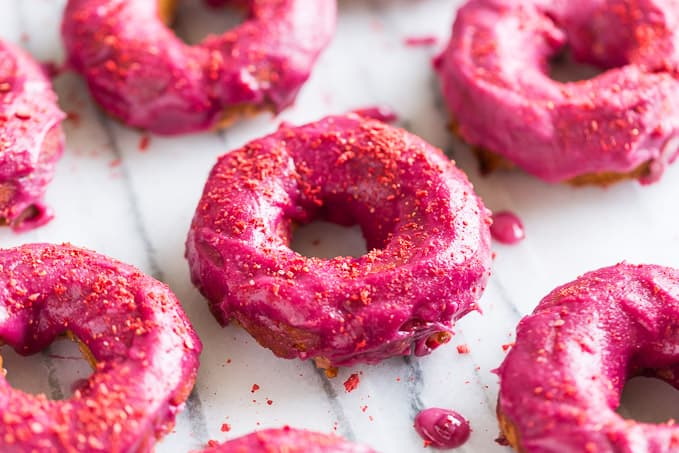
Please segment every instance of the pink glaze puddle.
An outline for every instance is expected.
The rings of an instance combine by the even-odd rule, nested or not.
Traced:
[[[389,107],[383,106],[372,106],[359,109],[356,109],[351,112],[365,118],[374,119],[388,124],[396,122],[399,118],[398,114],[393,110]]]
[[[436,448],[448,449],[457,448],[463,445],[469,438],[471,431],[469,421],[457,412],[451,410],[438,408],[429,408],[419,412],[415,419],[414,428],[424,440],[426,444]]]
[[[425,35],[421,36],[412,36],[404,38],[404,44],[409,47],[427,47],[436,45],[438,42],[438,38],[433,35]]]
[[[522,241],[525,237],[525,231],[524,226],[520,218],[514,213],[507,211],[502,211],[493,214],[493,223],[490,228],[492,237],[500,243],[512,245]]]

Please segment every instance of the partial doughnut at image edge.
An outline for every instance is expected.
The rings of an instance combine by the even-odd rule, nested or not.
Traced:
[[[191,47],[179,39],[163,20],[170,21],[174,11],[174,2],[169,0],[69,0],[64,15],[62,33],[71,66],[85,78],[93,97],[103,109],[126,124],[159,134],[174,135],[203,131],[227,126],[239,117],[267,110],[277,113],[293,103],[299,91],[308,78],[318,57],[334,35],[336,16],[336,0],[251,0],[239,2],[248,12],[245,22],[221,35],[210,35],[197,45]],[[221,0],[212,0],[211,4],[216,7],[228,2]]]
[[[474,148],[485,171],[516,166],[547,182],[606,185],[625,179],[636,179],[645,184],[658,181],[667,165],[675,160],[679,147],[679,56],[676,23],[679,19],[679,11],[658,0],[639,2],[612,0],[592,2],[556,2],[537,0],[517,2],[509,0],[470,0],[458,10],[449,44],[435,62],[446,103],[452,117],[454,132]],[[568,48],[576,61],[594,65],[605,71],[589,80],[559,82],[550,78],[550,59]]]

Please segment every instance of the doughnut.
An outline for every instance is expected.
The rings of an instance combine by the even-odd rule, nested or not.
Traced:
[[[324,434],[287,427],[279,429],[269,429],[260,431],[205,449],[200,453],[376,453],[371,448],[351,443],[337,436]]]
[[[489,275],[490,253],[489,214],[466,177],[442,152],[406,131],[351,113],[294,128],[285,124],[276,132],[221,157],[210,174],[190,228],[186,252],[193,282],[208,300],[212,313],[223,326],[233,318],[261,343],[282,358],[315,359],[317,365],[329,371],[357,362],[375,363],[387,357],[410,354],[425,355],[450,339],[453,321],[475,309]],[[358,258],[343,256],[327,259],[303,256],[289,248],[294,227],[318,219],[361,228],[369,252]]]
[[[32,244],[0,251],[0,341],[24,355],[38,353],[63,333],[77,340],[86,357],[93,363],[93,374],[69,399],[58,401],[49,400],[43,395],[28,394],[12,388],[0,373],[0,451],[7,452],[104,452],[152,452],[155,439],[172,429],[176,415],[191,391],[196,377],[202,345],[177,300],[168,287],[130,266],[95,253],[68,245]]]
[[[544,298],[532,314],[521,321],[517,330],[516,343],[499,369],[500,386],[497,410],[502,431],[508,441],[516,450],[527,453],[566,452],[649,452],[658,453],[679,451],[679,427],[672,421],[665,424],[648,424],[625,419],[616,413],[626,379],[640,375],[658,377],[677,388],[679,372],[679,270],[652,265],[632,265],[624,263],[594,271],[556,289]]]
[[[53,216],[42,200],[48,185],[53,178],[56,164],[63,152],[64,139],[60,124],[65,116],[57,106],[57,98],[43,69],[24,51],[0,39],[0,224],[9,225],[15,230],[22,231],[40,226],[51,220]]]
[[[459,10],[448,46],[435,62],[448,108],[453,118],[455,131],[478,151],[484,170],[515,165],[544,181],[604,185],[624,179],[638,179],[643,185],[658,180],[667,165],[675,159],[679,148],[679,81],[677,74],[679,59],[679,12],[672,2],[661,0],[611,0],[556,2],[544,0],[470,0]],[[562,83],[549,78],[549,61],[567,48],[576,61],[595,65],[605,71],[592,79]]]
[[[165,135],[196,132],[226,126],[240,116],[266,110],[277,112],[292,104],[302,86],[309,76],[315,61],[334,33],[336,14],[336,0],[214,0],[209,3],[215,6],[230,3],[245,7],[249,17],[243,24],[219,36],[211,35],[194,47],[183,43],[163,21],[171,19],[175,0],[68,0],[61,29],[71,66],[84,76],[93,96],[102,108],[128,125]]]

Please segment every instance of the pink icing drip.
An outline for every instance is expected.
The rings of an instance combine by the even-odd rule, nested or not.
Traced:
[[[492,237],[499,242],[510,245],[515,244],[521,241],[525,238],[525,231],[524,226],[520,218],[512,212],[502,211],[492,215],[493,223],[490,228]]]
[[[60,63],[52,61],[46,61],[41,63],[41,67],[48,78],[52,79],[60,75],[65,72],[68,68],[67,64],[63,63]]]
[[[26,209],[29,210],[34,210],[34,212],[30,213],[28,217],[24,218],[20,217],[11,225],[13,230],[18,233],[26,232],[45,225],[55,218],[53,210],[45,205],[41,202],[37,202]]]
[[[471,433],[470,422],[457,412],[451,410],[438,408],[430,408],[421,411],[416,417],[414,426],[419,435],[428,443],[433,447],[450,449],[462,446],[468,439]]]

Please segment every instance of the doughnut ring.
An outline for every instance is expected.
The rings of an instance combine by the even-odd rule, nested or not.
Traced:
[[[191,391],[196,377],[202,345],[177,300],[168,287],[130,266],[89,251],[68,245],[32,244],[0,251],[0,342],[10,346],[20,354],[29,355],[44,349],[58,336],[66,334],[77,340],[95,370],[85,384],[74,392],[71,398],[59,401],[48,400],[44,395],[32,395],[12,388],[0,374],[0,452],[53,452],[62,451],[151,452],[156,439],[172,429],[176,415]]]
[[[25,51],[0,40],[0,223],[9,225],[18,232],[43,225],[53,218],[52,212],[41,202],[47,187],[53,178],[56,164],[63,152],[64,142],[63,133],[60,125],[65,116],[57,106],[57,98],[42,68]]]
[[[314,359],[321,368],[329,369],[357,362],[374,363],[391,356],[415,354],[423,356],[450,339],[453,321],[475,309],[489,275],[490,261],[489,214],[466,177],[442,152],[419,138],[400,129],[354,114],[341,116],[334,116],[300,127],[282,126],[278,131],[221,157],[211,172],[188,235],[187,254],[193,282],[209,301],[211,310],[220,323],[225,324],[234,319],[263,345],[282,358]],[[369,251],[359,258],[341,256],[329,260],[303,256],[289,248],[293,226],[321,219],[343,225],[360,225]]]
[[[65,12],[62,29],[70,64],[84,76],[95,99],[105,110],[127,124],[161,134],[182,134],[225,126],[241,115],[264,110],[279,111],[292,104],[302,85],[308,78],[315,61],[334,33],[336,14],[336,0],[286,0],[210,1],[214,5],[235,3],[248,9],[248,18],[243,24],[219,36],[210,35],[197,46],[186,45],[163,22],[172,16],[174,2],[169,0],[69,0]]]
[[[566,452],[679,452],[679,427],[671,421],[665,424],[649,424],[624,419],[616,412],[626,380],[637,375],[657,377],[676,387],[679,383],[679,354],[676,346],[679,341],[679,271],[659,266],[619,264],[588,273],[574,281],[557,288],[544,298],[532,314],[521,321],[517,330],[516,343],[499,369],[500,387],[497,410],[503,435],[516,450],[527,453]]]
[[[678,10],[665,0],[602,0],[587,2],[553,2],[545,0],[470,0],[459,10],[449,45],[435,62],[447,105],[453,117],[456,132],[479,151],[483,167],[489,170],[501,166],[517,166],[548,182],[594,183],[604,185],[626,178],[634,178],[645,184],[659,180],[665,167],[675,159],[679,148],[679,95]],[[596,65],[606,71],[592,79],[563,83],[549,78],[549,60],[568,46],[575,60]]]

